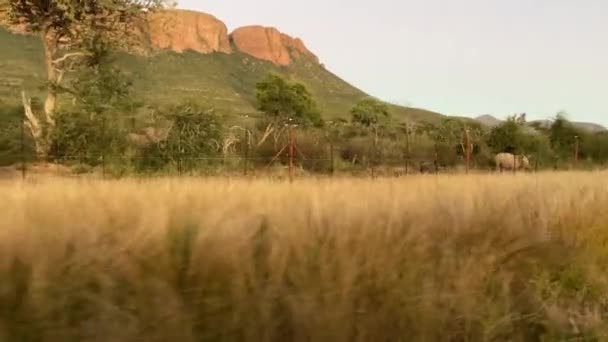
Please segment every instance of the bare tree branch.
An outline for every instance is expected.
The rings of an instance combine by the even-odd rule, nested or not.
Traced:
[[[89,54],[82,52],[70,52],[72,53],[68,53],[59,58],[53,60],[52,64],[59,64],[70,58],[80,57],[84,57],[91,54]]]
[[[31,105],[31,99],[26,96],[25,91],[22,91],[22,101],[26,118],[23,122],[24,126],[28,128],[34,140],[36,152],[41,155],[46,152],[47,141],[42,128],[38,119],[34,114]]]

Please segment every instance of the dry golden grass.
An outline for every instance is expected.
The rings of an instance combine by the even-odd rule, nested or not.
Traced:
[[[608,282],[608,173],[541,173],[531,175],[415,176],[398,179],[335,179],[299,180],[292,184],[276,181],[225,179],[172,179],[107,181],[46,179],[28,183],[0,182],[0,341],[520,341],[607,338]]]

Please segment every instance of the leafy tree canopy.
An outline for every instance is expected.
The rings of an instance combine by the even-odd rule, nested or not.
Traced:
[[[261,81],[256,84],[256,96],[258,104],[258,109],[266,114],[267,118],[276,123],[285,123],[291,119],[291,122],[302,125],[313,125],[318,126],[322,125],[322,119],[316,103],[310,93],[304,85],[300,83],[290,83],[280,76],[276,74],[269,74]]]
[[[375,98],[369,97],[359,101],[351,110],[352,122],[366,127],[377,126],[382,122],[388,120],[390,117],[388,106]]]
[[[574,147],[577,138],[581,140],[585,136],[584,132],[580,131],[566,119],[566,113],[562,112],[558,113],[549,130],[549,139],[553,150],[560,155],[564,156],[571,155],[574,149]]]
[[[504,122],[492,128],[487,138],[487,145],[492,149],[494,153],[506,152],[517,153],[521,153],[524,146],[525,136],[523,128],[525,124],[525,118],[515,116],[511,116]]]

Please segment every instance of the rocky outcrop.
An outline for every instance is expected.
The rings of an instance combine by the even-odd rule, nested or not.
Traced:
[[[143,44],[128,48],[129,52],[146,55],[155,50],[171,50],[180,53],[189,50],[204,54],[219,52],[228,54],[232,52],[231,40],[236,49],[248,55],[280,65],[289,65],[299,59],[306,59],[319,65],[319,60],[305,45],[301,39],[289,36],[272,27],[256,26],[246,26],[237,29],[229,35],[226,25],[215,17],[209,14],[194,11],[173,9],[168,9],[150,13],[144,22],[133,25],[134,33]],[[5,18],[0,14],[0,25],[8,26],[13,32],[25,32],[25,25],[9,25]]]
[[[211,15],[199,12],[183,10],[165,10],[151,14],[148,21],[148,30],[147,34],[152,48],[159,49],[169,49],[178,52],[190,50],[205,54],[214,52],[231,53],[231,50],[227,28],[223,22]]]
[[[290,65],[294,59],[305,57],[312,60],[318,64],[318,58],[306,48],[304,44],[300,39],[291,37],[278,31],[276,28],[259,26],[245,26],[237,29],[229,36],[237,49],[256,58],[269,61],[281,65]]]

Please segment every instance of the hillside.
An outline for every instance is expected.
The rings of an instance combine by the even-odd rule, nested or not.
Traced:
[[[592,133],[602,132],[607,131],[607,128],[595,123],[579,122],[573,121],[572,124],[576,127],[582,130]],[[479,122],[483,125],[487,127],[493,127],[501,124],[503,121],[491,115],[483,115],[475,118],[475,120]],[[547,120],[534,120],[529,122],[530,126],[538,124],[542,127],[548,127],[551,125],[551,121]]]
[[[230,34],[223,23],[211,15],[191,11],[171,10],[153,15],[143,30],[142,38],[148,46],[148,50],[138,54],[120,54],[118,62],[132,76],[138,98],[150,105],[173,103],[188,99],[209,104],[216,108],[218,112],[229,118],[259,115],[255,108],[255,83],[269,72],[280,73],[293,80],[304,83],[316,98],[325,119],[347,118],[351,107],[366,94],[327,70],[313,53],[308,51],[301,40],[280,32],[276,29],[259,26],[238,28]],[[16,104],[22,88],[35,95],[37,90],[44,81],[41,43],[35,38],[0,28],[0,86],[0,103]],[[419,109],[391,106],[393,115],[399,120],[433,120],[442,117],[436,113]]]

